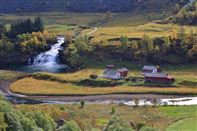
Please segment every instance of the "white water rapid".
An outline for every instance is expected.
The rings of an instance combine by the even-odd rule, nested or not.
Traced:
[[[33,64],[29,66],[32,70],[39,71],[53,72],[57,72],[58,70],[66,68],[65,65],[59,64],[59,58],[58,60],[59,55],[59,51],[64,49],[63,48],[61,45],[65,42],[65,38],[61,37],[58,37],[58,42],[56,44],[52,45],[50,50],[45,52],[43,52],[36,56],[33,60]]]

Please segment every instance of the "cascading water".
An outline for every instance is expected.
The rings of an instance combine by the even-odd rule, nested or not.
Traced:
[[[51,49],[49,51],[43,52],[38,55],[33,59],[33,64],[32,64],[28,67],[30,68],[34,71],[39,71],[54,72],[58,72],[58,70],[64,69],[66,68],[65,65],[59,64],[59,58],[58,60],[59,55],[59,51],[64,49],[63,48],[61,45],[65,42],[65,38],[61,37],[58,37],[58,43],[51,46]],[[28,60],[31,61],[32,61],[32,60]]]
[[[63,50],[62,49],[61,45],[64,43],[64,38],[58,38],[58,43],[53,45],[52,45],[50,50],[43,53],[41,53],[37,56],[35,57],[33,61],[33,65],[42,66],[44,65],[51,66],[58,64],[58,58],[59,50]]]

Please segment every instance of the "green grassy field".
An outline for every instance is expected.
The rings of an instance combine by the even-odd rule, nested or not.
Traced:
[[[178,107],[172,107],[174,108],[168,107],[160,107],[160,109],[162,112],[163,113],[167,116],[171,118],[179,118],[179,120],[177,120],[173,123],[169,125],[166,129],[168,131],[193,131],[197,130],[196,123],[197,125],[197,107],[193,106],[188,106],[190,107],[184,106],[180,107],[182,108]]]
[[[9,14],[4,14],[3,18],[5,22],[9,24],[17,21],[23,19],[31,18],[32,19],[37,16],[38,16],[42,17],[45,25],[45,30],[53,33],[60,34],[67,34],[74,35],[74,30],[77,30],[81,25],[84,26],[90,27],[94,26],[98,27],[98,30],[90,36],[94,37],[93,41],[109,40],[121,37],[122,36],[126,36],[130,38],[140,38],[145,34],[146,34],[151,37],[155,37],[168,36],[179,30],[180,26],[179,25],[169,24],[159,24],[155,23],[155,21],[162,18],[161,14],[148,12],[148,13],[141,12],[123,13],[117,13],[111,14],[111,19],[106,20],[106,14],[104,13],[65,13],[55,12],[52,12],[48,13],[43,13]],[[189,33],[192,29],[195,33],[197,30],[196,26],[186,26],[185,28],[187,33]],[[90,29],[86,29],[81,32],[82,35],[84,35],[91,30]]]
[[[107,33],[109,31],[115,31],[114,33],[124,33],[121,35],[129,35],[127,34],[133,32],[137,31],[132,28],[129,28],[129,32],[128,31],[128,27],[138,26],[139,25],[143,25],[154,20],[160,19],[161,18],[160,13],[146,13],[142,12],[122,13],[112,13],[111,15],[111,19],[106,20],[106,14],[104,13],[67,13],[55,12],[51,12],[49,13],[28,13],[8,14],[3,14],[3,19],[6,23],[10,24],[15,22],[19,20],[30,18],[32,19],[37,16],[39,16],[43,18],[45,26],[46,31],[47,31],[59,34],[63,34],[68,32],[74,28],[73,25],[95,26],[100,27],[101,27],[101,30],[96,34],[103,34],[103,31]],[[139,28],[139,31],[143,31],[143,30]],[[104,27],[110,27],[108,28],[102,28]],[[113,36],[113,33],[109,35]]]

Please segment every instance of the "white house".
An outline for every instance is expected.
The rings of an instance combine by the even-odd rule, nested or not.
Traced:
[[[160,72],[160,70],[158,66],[149,66],[145,65],[142,70],[142,74],[144,77],[147,73],[151,73],[155,74],[159,72]]]
[[[102,78],[103,77],[104,78],[117,80],[120,79],[121,79],[127,76],[128,72],[127,68],[114,69],[108,68],[104,70]]]

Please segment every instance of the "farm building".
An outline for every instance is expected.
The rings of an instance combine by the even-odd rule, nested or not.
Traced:
[[[172,84],[174,82],[174,78],[165,73],[146,73],[144,76],[145,83],[146,82],[152,82],[157,83],[168,84]]]
[[[145,65],[142,70],[142,75],[144,76],[148,73],[156,73],[161,72],[159,66],[149,66]]]
[[[102,77],[104,78],[118,80],[116,79],[121,79],[126,77],[128,73],[128,69],[126,68],[114,69],[114,66],[112,65],[108,65],[104,71]]]

